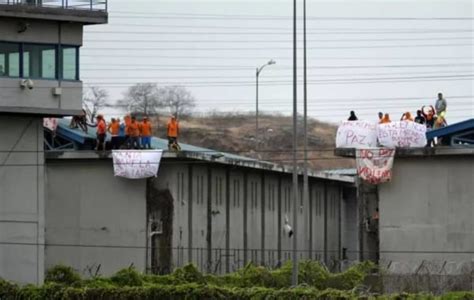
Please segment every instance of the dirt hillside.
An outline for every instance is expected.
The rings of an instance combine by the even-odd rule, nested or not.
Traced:
[[[292,117],[276,115],[263,115],[259,117],[259,127],[258,140],[256,136],[255,116],[240,114],[210,114],[212,115],[187,117],[179,119],[181,129],[180,142],[217,150],[225,152],[229,152],[245,156],[283,164],[291,164],[292,154]],[[310,119],[308,123],[308,149],[309,163],[313,169],[328,169],[353,167],[353,161],[333,156],[335,142],[336,126]],[[164,118],[160,118],[154,123],[159,125],[155,131],[160,137],[165,138],[165,128],[167,120]],[[302,150],[303,142],[303,127],[302,118],[300,118],[298,130],[300,134],[298,137],[299,149]],[[299,163],[302,163],[303,152],[298,151]]]

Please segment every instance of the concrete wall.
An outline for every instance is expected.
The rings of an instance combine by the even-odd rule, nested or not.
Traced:
[[[43,282],[44,266],[44,171],[43,136],[42,119],[34,118],[6,116],[0,116],[0,248],[0,276],[21,283],[39,283]]]
[[[93,269],[100,265],[100,274],[108,275],[133,264],[139,271],[145,271],[146,224],[146,180],[129,180],[113,176],[113,167],[110,161],[62,161],[48,161],[46,172],[47,177],[46,184],[47,191],[46,206],[46,268],[62,263],[71,266],[88,276],[88,269]]]
[[[63,44],[81,46],[82,44],[82,35],[83,33],[82,24],[74,23],[39,20],[21,20],[14,18],[8,18],[2,17],[0,20],[0,31],[1,41],[14,42],[36,43]],[[20,22],[25,22],[29,24],[28,29],[22,33],[18,33],[18,27]]]
[[[34,80],[34,88],[31,90],[20,87],[20,78],[10,78],[0,77],[0,111],[11,112],[19,112],[45,114],[49,113],[56,114],[61,114],[61,112],[68,114],[72,111],[78,111],[82,109],[82,82],[78,81]],[[29,24],[28,29],[23,33],[18,33],[19,19],[11,18],[0,18],[0,42],[14,42],[37,43],[61,44],[78,46],[82,45],[83,28],[81,24],[75,23],[69,23],[39,20],[20,20]],[[61,95],[53,96],[53,88],[62,87],[62,91]]]
[[[463,265],[472,263],[474,248],[474,156],[458,156],[448,157],[437,156],[431,157],[396,158],[393,169],[393,178],[391,182],[379,186],[380,214],[380,244],[381,260],[387,262],[392,261],[391,270],[395,272],[411,272],[415,268],[419,267],[423,260],[427,263],[437,264],[441,267],[446,260],[452,272],[459,272]]]
[[[200,164],[182,161],[163,161],[157,178],[151,180],[151,184],[159,190],[169,190],[173,198],[172,267],[178,267],[192,261],[203,271],[223,273],[243,267],[247,261],[274,267],[290,259],[293,241],[283,230],[284,219],[286,215],[294,227],[292,208],[292,188],[291,175],[240,168],[231,168],[216,164]],[[300,259],[316,258],[331,263],[340,259],[342,236],[341,220],[342,183],[312,179],[310,183],[311,195],[308,203],[304,203],[301,191],[298,200],[298,255]],[[358,225],[352,217],[345,224],[357,232]]]

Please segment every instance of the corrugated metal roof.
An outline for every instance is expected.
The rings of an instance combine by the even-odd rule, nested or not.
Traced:
[[[335,169],[323,170],[322,172],[324,173],[336,175],[355,176],[357,175],[357,169],[355,168],[348,168],[344,169]]]
[[[151,143],[153,148],[164,150],[164,158],[181,158],[201,160],[218,163],[238,166],[248,168],[252,168],[270,171],[288,173],[292,173],[292,167],[259,160],[247,157],[214,150],[187,144],[180,143],[181,151],[178,152],[168,151],[168,140],[159,138],[153,137]],[[96,138],[96,128],[90,126],[87,133],[79,129],[73,129],[69,127],[70,120],[66,119],[59,119],[58,126],[56,133],[62,137],[80,144],[88,143],[90,145]],[[61,155],[57,155],[51,151],[49,157],[57,159],[90,159],[94,157],[92,151],[71,151],[61,150]],[[311,171],[307,174],[312,177],[338,181],[350,183],[354,183],[354,179],[352,175]],[[108,134],[106,140],[110,140],[111,136]]]

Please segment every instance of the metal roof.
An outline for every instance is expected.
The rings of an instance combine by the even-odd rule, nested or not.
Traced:
[[[474,119],[469,119],[464,121],[456,123],[451,125],[427,132],[427,139],[442,138],[444,139],[443,144],[450,145],[458,145],[460,144],[467,145],[465,144],[474,145]]]
[[[172,151],[168,151],[168,140],[154,137],[153,136],[151,144],[154,149],[164,149],[163,158],[168,159],[188,159],[201,160],[210,162],[271,171],[275,172],[292,173],[293,167],[259,160],[247,157],[196,146],[182,143],[180,143],[181,151],[177,152]],[[96,139],[96,128],[88,127],[88,134],[80,129],[73,129],[69,127],[70,119],[59,119],[56,134],[79,145],[89,144]],[[52,159],[91,159],[104,158],[104,155],[99,156],[95,151],[89,151],[60,150],[62,151],[47,151],[47,158]],[[345,182],[350,183],[354,183],[354,177],[351,175],[333,173],[322,171],[311,171],[307,173],[311,177]],[[110,152],[106,152],[105,157],[110,158]],[[109,141],[111,137],[108,134],[106,140]]]

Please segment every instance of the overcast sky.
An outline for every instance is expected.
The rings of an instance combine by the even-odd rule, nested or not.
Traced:
[[[109,0],[109,13],[110,21],[108,25],[87,27],[81,54],[81,75],[86,85],[99,85],[110,91],[112,101],[118,100],[127,87],[138,82],[156,82],[160,86],[179,84],[187,87],[197,99],[198,111],[255,111],[255,68],[274,58],[276,65],[269,66],[260,74],[260,109],[264,111],[290,113],[292,108],[292,1],[268,0],[264,1],[148,0]],[[442,91],[448,101],[448,121],[452,123],[474,116],[473,66],[474,14],[473,1],[421,1],[322,1],[308,0],[308,94],[310,115],[319,119],[334,122],[347,118],[348,112],[353,109],[362,119],[375,119],[378,111],[388,112],[397,120],[404,111],[415,111],[424,104],[434,104],[438,91]],[[299,78],[302,84],[302,35],[300,33],[298,58]],[[303,92],[301,84],[298,91],[298,102],[302,104]],[[298,25],[300,30],[303,24],[300,18]],[[303,1],[298,0],[300,12]]]

